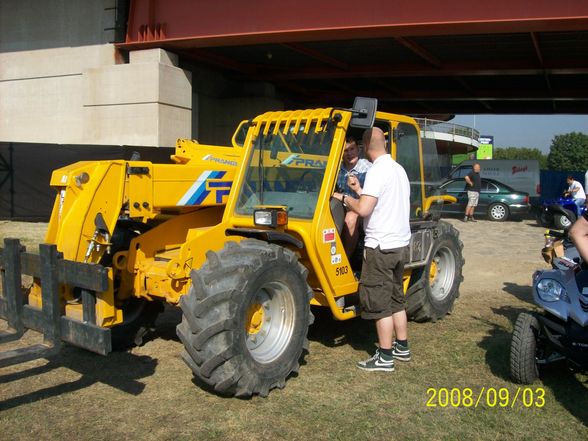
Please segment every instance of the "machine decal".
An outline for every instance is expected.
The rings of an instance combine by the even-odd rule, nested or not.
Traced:
[[[297,154],[291,154],[291,155],[287,157],[284,161],[282,161],[281,165],[288,165],[290,164],[301,155]]]
[[[222,203],[222,197],[229,194],[232,181],[209,181],[222,178],[226,173],[226,171],[213,171],[207,170],[202,173],[178,202],[177,205],[198,205],[202,203],[211,192],[212,188],[216,193],[216,203]]]
[[[342,258],[341,254],[339,254],[331,256],[331,264],[333,265],[341,263],[342,259]]]
[[[337,254],[336,242],[332,242],[331,245],[330,252],[331,250],[331,255],[333,255]]]
[[[318,160],[301,158],[295,158],[293,162],[295,166],[299,166],[306,167],[322,169],[326,168],[327,162],[327,161]]]
[[[202,160],[215,162],[221,164],[225,165],[223,164],[234,166],[238,166],[238,162],[237,161],[214,157],[212,154],[208,154],[203,157]]]
[[[323,243],[329,243],[335,241],[335,229],[333,228],[329,229],[324,229],[322,233],[323,237]]]

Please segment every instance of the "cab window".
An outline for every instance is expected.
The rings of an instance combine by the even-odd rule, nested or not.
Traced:
[[[421,163],[420,159],[419,142],[419,134],[416,127],[411,124],[400,122],[396,128],[396,161],[403,166],[409,178],[411,193],[410,197],[411,207],[411,218],[416,218],[421,211],[422,197]]]

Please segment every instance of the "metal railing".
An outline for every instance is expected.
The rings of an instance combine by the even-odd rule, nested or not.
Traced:
[[[454,136],[459,136],[469,138],[479,144],[480,133],[476,130],[470,127],[444,121],[436,120],[425,118],[415,118],[421,129],[421,136],[428,137],[427,134],[432,133],[449,134]]]

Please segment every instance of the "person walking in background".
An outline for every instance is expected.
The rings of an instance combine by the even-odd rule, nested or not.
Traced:
[[[469,221],[476,222],[473,216],[474,214],[475,208],[478,204],[481,188],[480,165],[479,163],[474,163],[472,171],[465,177],[467,193],[468,197],[468,203],[466,207],[465,214],[463,221],[465,222]]]
[[[568,190],[564,193],[571,197],[572,197],[578,209],[578,214],[580,214],[580,210],[584,205],[586,201],[586,195],[582,184],[574,180],[570,174],[567,178]]]
[[[410,184],[404,168],[387,153],[385,135],[379,127],[364,131],[363,140],[366,154],[373,165],[367,172],[363,189],[356,176],[350,175],[349,180],[349,187],[360,196],[359,200],[352,198],[346,198],[344,194],[334,193],[333,197],[337,198],[364,219],[365,241],[364,257],[359,290],[362,319],[375,320],[379,346],[374,355],[368,359],[357,363],[358,368],[369,371],[394,371],[394,359],[410,362],[411,356],[408,343],[406,301],[402,286],[403,271],[411,235],[410,224]]]

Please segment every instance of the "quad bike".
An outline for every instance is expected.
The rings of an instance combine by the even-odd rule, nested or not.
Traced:
[[[510,352],[510,374],[516,383],[531,384],[539,377],[542,366],[559,361],[566,360],[574,368],[585,369],[588,365],[588,270],[582,261],[573,243],[568,239],[567,234],[551,230],[546,233],[547,243],[543,251],[544,259],[552,265],[552,269],[536,271],[533,276],[533,298],[535,303],[543,309],[543,313],[520,313],[513,330]]]
[[[580,209],[579,210],[572,197],[563,195],[556,200],[548,200],[543,202],[537,220],[540,225],[548,228],[565,229],[570,227],[578,217],[582,215],[587,210],[585,206]]]

